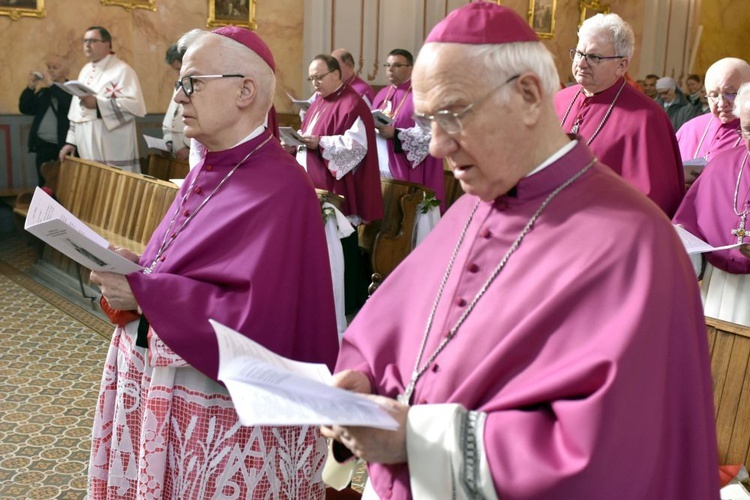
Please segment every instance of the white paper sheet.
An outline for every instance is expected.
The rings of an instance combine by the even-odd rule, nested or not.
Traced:
[[[298,133],[291,127],[286,126],[282,127],[279,127],[280,137],[281,143],[286,145],[293,146],[303,146],[304,143]]]
[[[298,106],[302,111],[307,111],[307,110],[310,106],[312,102],[312,99],[305,100],[297,99],[287,92],[287,95],[294,105]]]
[[[120,274],[127,274],[144,269],[137,264],[108,249],[109,243],[72,214],[40,188],[36,188],[28,212],[24,228],[54,248],[85,267],[95,271],[105,271]]]
[[[169,150],[165,141],[162,139],[150,136],[144,134],[143,136],[146,142],[149,149],[155,149],[168,152]]]
[[[77,80],[71,80],[62,84],[55,82],[52,83],[57,86],[66,92],[74,96],[83,97],[91,95],[96,95],[96,92],[91,88],[87,86],[83,83]]]
[[[730,249],[739,247],[742,243],[735,243],[718,247],[714,247],[686,230],[682,227],[676,225],[674,226],[677,231],[688,254],[705,253],[720,250]]]
[[[360,395],[327,385],[331,377],[326,365],[298,362],[279,356],[246,337],[214,320],[210,320],[218,339],[220,357],[218,378],[225,384],[231,396],[242,424],[247,426],[258,425],[341,425],[364,426],[395,430],[399,425],[389,414],[375,403]]]

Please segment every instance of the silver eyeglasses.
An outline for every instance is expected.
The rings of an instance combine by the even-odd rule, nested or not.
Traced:
[[[593,54],[589,54],[581,52],[575,49],[570,49],[569,53],[571,60],[575,61],[576,60],[585,59],[586,63],[590,65],[597,66],[603,61],[608,60],[620,59],[626,56],[615,55],[617,56],[601,56]]]
[[[383,67],[387,68],[392,68],[397,70],[403,67],[413,66],[411,64],[403,63],[385,63],[384,62]]]
[[[733,103],[737,95],[737,92],[712,92],[707,94],[707,98],[713,100],[711,101],[717,102],[721,99],[728,103]]]
[[[227,74],[225,75],[199,75],[185,76],[176,81],[174,85],[175,91],[176,93],[181,87],[187,96],[191,96],[194,92],[195,88],[194,87],[195,81],[206,79],[233,78],[237,77],[242,78],[246,75],[236,74]]]
[[[501,84],[490,91],[478,100],[470,104],[460,111],[456,112],[445,110],[439,110],[433,115],[427,115],[420,113],[414,113],[413,118],[418,126],[425,132],[431,132],[432,122],[436,122],[441,129],[446,133],[452,135],[459,134],[463,129],[462,118],[470,111],[477,108],[493,94],[514,80],[520,77],[520,75],[514,75]]]

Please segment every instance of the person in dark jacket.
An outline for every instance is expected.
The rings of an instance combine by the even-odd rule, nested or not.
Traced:
[[[24,114],[34,116],[28,142],[28,151],[36,153],[36,168],[38,176],[38,183],[40,187],[45,185],[45,180],[42,175],[40,168],[44,162],[57,160],[60,150],[64,144],[69,125],[68,114],[72,96],[53,83],[63,83],[67,80],[68,68],[62,59],[52,58],[46,62],[46,73],[35,71],[30,72],[28,85],[21,93],[19,101],[19,110]]]

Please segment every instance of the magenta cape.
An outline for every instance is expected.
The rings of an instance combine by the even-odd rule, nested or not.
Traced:
[[[299,164],[272,139],[245,162],[182,231],[164,254],[166,258],[151,275],[137,273],[128,275],[128,281],[144,314],[159,337],[188,363],[215,380],[218,364],[218,346],[208,319],[212,318],[240,332],[279,354],[299,360],[334,364],[338,347],[330,269],[319,203],[309,180]],[[150,266],[179,201],[196,178],[196,182],[186,204],[176,218],[173,227],[179,227],[236,164],[271,134],[267,129],[258,137],[227,151],[209,153],[188,175],[174,203],[153,235],[139,263]]]
[[[442,201],[443,210],[445,206],[444,197],[444,173],[442,160],[429,155],[415,168],[412,168],[412,164],[407,158],[407,151],[396,153],[394,149],[394,139],[387,139],[389,156],[388,161],[391,173],[394,179],[417,183],[428,187],[434,191],[437,199]],[[399,110],[392,125],[398,129],[406,129],[416,126],[413,117],[414,112],[413,95],[409,91],[411,87],[411,79],[397,87],[395,93],[392,89],[393,85],[389,85],[380,90],[373,101],[373,109],[384,109],[386,95],[391,103],[392,112]],[[391,95],[387,96],[390,89]]]
[[[722,246],[736,242],[736,236],[730,232],[739,227],[740,217],[735,214],[732,207],[736,182],[742,162],[747,151],[744,144],[716,154],[709,162],[701,174],[689,189],[674,218],[674,223],[682,225],[688,231],[714,246]],[[750,260],[741,254],[738,249],[731,249],[702,254],[714,267],[733,274],[750,274]],[[738,193],[737,207],[740,212],[750,207],[750,165],[746,164]],[[744,241],[750,243],[750,238],[746,237]],[[750,231],[750,219],[747,224]]]
[[[357,75],[353,75],[351,79],[346,83],[357,93],[362,97],[366,97],[369,103],[372,103],[374,98],[375,94],[371,86],[361,78]]]
[[[357,118],[361,119],[366,130],[367,143],[367,155],[353,170],[337,181],[327,167],[328,161],[323,158],[320,150],[307,150],[307,170],[316,188],[326,190],[344,196],[343,211],[345,215],[357,215],[367,222],[380,219],[383,215],[383,208],[374,124],[371,111],[358,94],[344,83],[340,89],[324,98],[317,97],[305,115],[301,128],[306,131],[308,122],[320,112],[319,117],[310,134],[316,136],[327,136],[342,135],[353,126]]]
[[[601,162],[610,167],[656,203],[671,218],[685,193],[683,168],[674,131],[667,115],[654,101],[629,85],[625,85],[610,116],[599,133],[590,144],[590,148]],[[620,79],[608,89],[587,99],[581,91],[562,126],[565,132],[570,133],[579,113],[582,117],[579,133],[585,140],[589,139],[599,126],[624,80]],[[558,92],[555,97],[555,106],[558,116],[561,120],[574,97],[581,87],[574,85]]]
[[[676,134],[682,159],[686,160],[708,156],[708,159],[720,152],[734,147],[740,144],[740,140],[735,131],[740,127],[739,119],[723,124],[709,112],[691,120],[684,124]]]
[[[413,398],[415,404],[460,403],[466,408],[489,413],[484,430],[484,445],[499,498],[550,499],[583,499],[600,490],[620,499],[718,499],[718,473],[711,378],[705,326],[695,274],[674,229],[661,211],[600,163],[554,199],[450,343],[418,382]],[[367,374],[376,393],[394,398],[408,384],[428,315],[456,242],[478,198],[466,195],[456,201],[431,233],[384,282],[358,314],[344,336],[336,370],[353,369]],[[579,142],[573,151],[540,172],[520,181],[516,197],[502,196],[493,203],[481,203],[467,233],[435,316],[434,327],[425,350],[425,360],[456,321],[546,196],[590,161],[591,152]],[[370,477],[381,496],[391,488],[395,499],[410,498],[408,467],[370,465]]]

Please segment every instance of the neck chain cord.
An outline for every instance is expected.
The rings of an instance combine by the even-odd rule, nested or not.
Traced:
[[[599,133],[608,119],[619,97],[627,82],[624,80],[617,92],[604,117],[595,131],[586,143],[587,146],[591,144],[594,139]],[[560,123],[561,127],[564,125],[571,110],[578,96],[582,93],[583,88],[581,86],[570,103]]]
[[[143,271],[146,274],[151,274],[162,257],[164,253],[171,245],[176,238],[186,226],[201,210],[207,203],[219,190],[241,165],[251,156],[271,140],[274,135],[270,135],[250,152],[231,169],[219,183],[216,187],[190,215],[185,220],[172,234],[172,228],[177,217],[192,191],[200,172],[196,175],[180,201],[176,209],[164,234],[163,240],[159,249],[151,265]]]
[[[744,243],[744,237],[748,235],[746,224],[747,218],[750,213],[750,208],[746,206],[742,212],[740,212],[737,206],[738,196],[741,180],[748,157],[750,152],[746,152],[743,159],[738,175],[734,192],[733,203],[733,211],[740,219],[739,228],[731,230],[731,233],[737,237],[737,243]]]
[[[403,394],[398,396],[398,401],[403,404],[409,405],[417,382],[457,333],[463,323],[492,283],[500,273],[513,253],[517,250],[523,239],[532,229],[537,219],[555,197],[562,191],[578,179],[596,163],[596,157],[594,159],[553,191],[548,196],[532,216],[491,274],[448,334],[429,357],[423,366],[419,368],[434,319],[435,314],[454,264],[467,232],[480,203],[479,200],[475,205],[460,235],[440,284],[433,306],[429,315],[410,381]]]
[[[385,113],[392,118],[396,118],[400,110],[404,104],[411,90],[411,85],[410,85],[397,107],[390,113]],[[385,106],[389,101],[391,94],[391,90],[393,90],[393,96],[395,100],[395,93],[398,89],[394,84],[389,89],[387,94],[382,104],[381,105],[380,110],[385,112]]]

